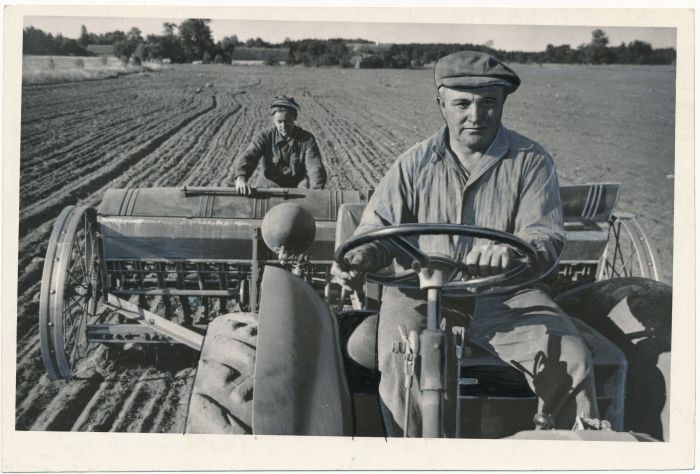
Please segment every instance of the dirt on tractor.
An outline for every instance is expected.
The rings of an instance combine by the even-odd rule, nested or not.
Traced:
[[[363,190],[373,188],[397,156],[438,129],[442,122],[436,103],[431,70],[368,70],[289,67],[186,65],[106,80],[24,86],[22,91],[16,393],[16,430],[59,430],[153,432],[183,432],[196,364],[196,352],[183,347],[103,346],[92,352],[73,382],[50,381],[42,364],[38,325],[39,294],[44,257],[54,221],[64,207],[73,204],[97,206],[108,188],[166,186],[224,186],[230,183],[233,160],[257,132],[270,125],[268,105],[272,97],[283,94],[295,97],[301,106],[298,125],[316,134],[329,176],[328,187]],[[672,284],[675,68],[635,66],[513,65],[524,85],[506,101],[504,125],[540,143],[555,158],[561,183],[618,182],[623,185],[618,209],[637,214],[659,256],[662,280]],[[164,303],[155,297],[147,303],[154,310]]]

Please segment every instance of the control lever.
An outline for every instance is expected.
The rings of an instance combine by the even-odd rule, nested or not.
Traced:
[[[392,350],[395,353],[399,353],[403,354],[404,362],[404,388],[405,392],[404,421],[403,425],[404,429],[404,437],[408,437],[408,429],[411,389],[415,372],[416,355],[419,353],[419,338],[416,331],[412,331],[408,334],[405,325],[399,325],[399,331],[402,339],[394,342]]]

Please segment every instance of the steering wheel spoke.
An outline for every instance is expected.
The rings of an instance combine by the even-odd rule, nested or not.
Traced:
[[[428,256],[404,237],[402,236],[394,236],[387,239],[408,257],[409,257],[422,266],[426,266],[431,258]]]
[[[384,275],[380,274],[368,274],[367,279],[372,282],[390,286],[396,286],[400,287],[404,286],[411,288],[415,287],[415,279],[417,278],[417,274],[412,270],[408,270],[395,274]]]

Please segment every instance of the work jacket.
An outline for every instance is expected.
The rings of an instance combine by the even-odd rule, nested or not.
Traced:
[[[236,160],[234,166],[234,177],[243,176],[248,180],[260,162],[261,168],[260,173],[263,177],[281,187],[296,187],[308,176],[310,189],[322,189],[326,182],[326,172],[322,162],[320,151],[315,138],[311,133],[296,125],[289,140],[284,140],[274,126],[255,136],[251,143]]]

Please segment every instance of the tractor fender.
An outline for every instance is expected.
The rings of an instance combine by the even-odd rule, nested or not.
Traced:
[[[313,288],[302,279],[278,267],[266,266],[262,282],[258,324],[257,354],[254,378],[253,411],[252,421],[254,434],[277,435],[295,435],[344,436],[352,434],[352,421],[351,400],[343,365],[336,322],[329,309]]]
[[[625,430],[648,434],[657,439],[669,441],[669,421],[672,299],[672,287],[664,283],[644,278],[619,278],[587,284],[561,294],[555,300],[567,314],[584,322],[598,331],[624,352],[628,362],[625,408]]]

